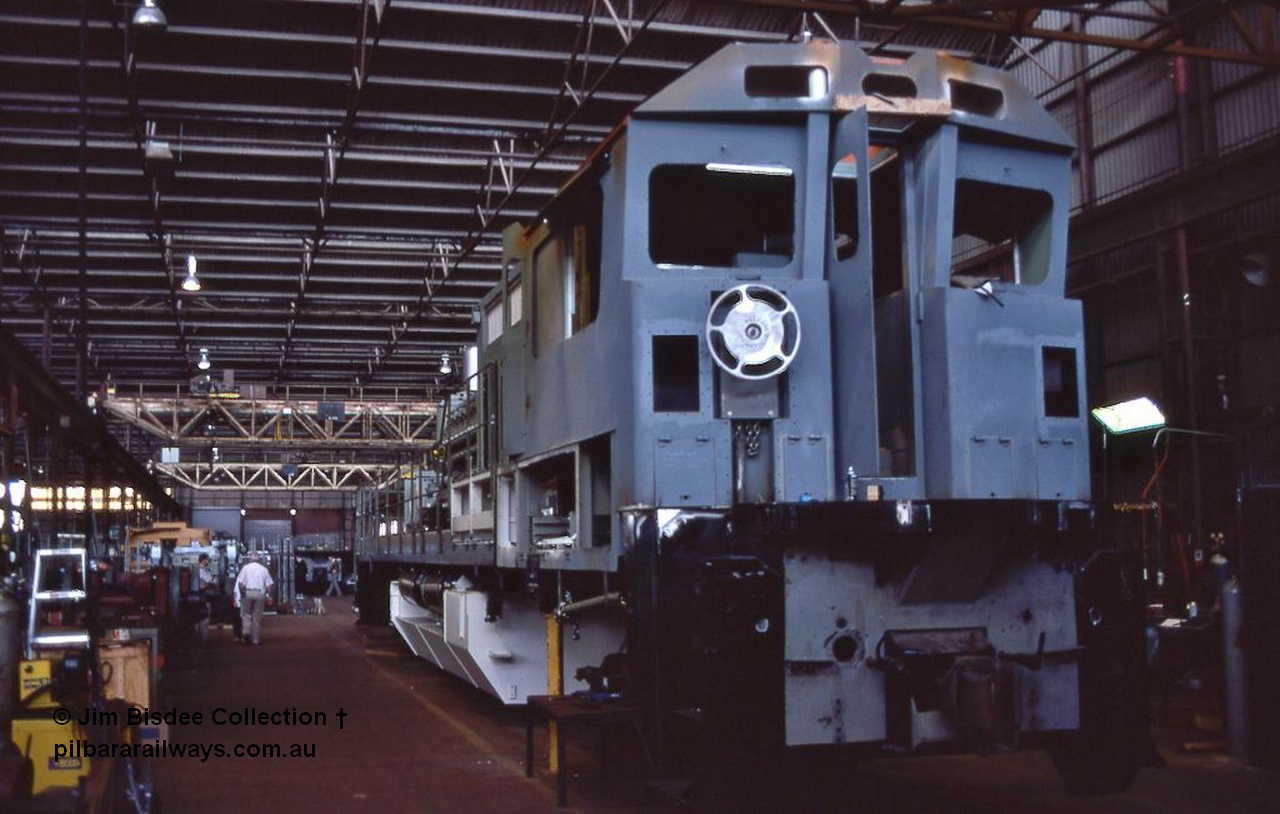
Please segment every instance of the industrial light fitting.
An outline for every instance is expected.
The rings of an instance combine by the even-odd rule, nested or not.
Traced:
[[[445,375],[452,373],[453,369],[451,363],[449,353],[442,353],[439,369],[440,374]]]
[[[712,172],[738,174],[790,177],[794,174],[791,169],[785,166],[718,163],[709,163],[704,166],[707,171]]]
[[[247,516],[247,508],[246,508],[242,506],[239,510],[240,516],[243,517]]]
[[[136,9],[132,17],[132,25],[136,30],[154,33],[160,33],[166,30],[168,22],[165,13],[156,0],[143,0],[142,4]]]
[[[293,517],[297,515],[297,508],[291,506],[289,509],[289,514],[292,518]]]
[[[201,290],[201,284],[198,279],[197,274],[197,257],[193,254],[189,254],[187,260],[187,274],[181,286],[184,291],[191,292],[197,292]]]
[[[1132,400],[1093,409],[1090,413],[1112,434],[1124,434],[1165,426],[1166,419],[1157,406],[1150,398],[1144,396]]]
[[[1264,252],[1252,252],[1243,257],[1240,272],[1247,283],[1259,288],[1266,288],[1271,282],[1274,263],[1271,256]]]
[[[209,356],[208,348],[201,347],[199,351],[199,359],[196,366],[199,370],[204,371],[211,369],[211,362]]]

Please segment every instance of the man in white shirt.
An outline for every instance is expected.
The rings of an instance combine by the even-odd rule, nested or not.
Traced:
[[[234,594],[235,604],[241,611],[242,626],[241,631],[242,638],[247,642],[251,641],[254,646],[259,644],[261,621],[265,604],[266,592],[274,583],[268,569],[261,564],[256,553],[251,553],[248,558],[249,562],[242,568],[235,582]]]
[[[201,552],[198,557],[197,577],[198,581],[198,592],[201,602],[198,626],[199,640],[203,642],[207,641],[213,603],[216,599],[218,593],[215,576],[211,567],[211,561],[209,555]]]

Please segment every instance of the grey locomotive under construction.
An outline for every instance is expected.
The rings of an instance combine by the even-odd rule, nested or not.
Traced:
[[[876,61],[851,44],[730,45],[641,105],[531,225],[505,232],[503,280],[481,304],[478,371],[451,402],[442,440],[448,527],[413,556],[370,549],[359,554],[394,623],[416,653],[511,704],[553,689],[618,699],[634,708],[644,753],[655,775],[693,766],[748,789],[764,763],[796,746],[907,752],[931,748],[999,749],[1046,741],[1074,785],[1112,788],[1128,781],[1128,607],[1091,494],[1081,305],[1063,296],[1073,146],[1053,117],[1008,74],[939,54]]]

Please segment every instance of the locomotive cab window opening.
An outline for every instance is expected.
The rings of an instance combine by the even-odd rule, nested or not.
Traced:
[[[832,215],[834,224],[833,235],[835,253],[839,261],[847,260],[856,254],[859,241],[858,180],[858,171],[857,156],[848,153],[836,163],[832,173]]]
[[[846,154],[835,163],[832,173],[832,204],[831,208],[834,228],[832,232],[837,260],[844,261],[854,256],[857,252],[859,244],[858,186],[860,173],[856,155]],[[873,182],[880,182],[879,186],[884,187],[882,179],[893,173],[881,172],[891,165],[898,156],[897,149],[882,145],[872,145],[869,152],[870,171]]]
[[[535,353],[548,348],[576,334],[594,322],[599,311],[602,204],[602,194],[598,185],[590,184],[583,188],[566,191],[567,199],[553,206],[550,233],[537,249],[534,256],[534,289],[533,294]]]
[[[649,254],[658,267],[779,268],[790,265],[794,252],[796,182],[792,168],[768,163],[712,163],[704,164],[668,164],[655,167],[649,177]]]
[[[523,292],[521,278],[517,277],[508,284],[508,325],[513,327],[521,321],[523,313],[523,304],[522,300]]]
[[[504,327],[503,298],[499,296],[486,306],[485,311],[484,324],[485,328],[484,335],[486,345],[491,344],[501,337]]]
[[[504,269],[504,279],[506,287],[507,315],[507,325],[513,327],[521,321],[523,311],[522,294],[522,263],[516,259],[508,262]]]
[[[957,287],[974,288],[988,281],[1035,285],[1043,282],[1048,275],[1052,204],[1052,198],[1046,191],[963,178],[957,180],[954,207],[951,281]]]
[[[871,254],[874,309],[876,368],[881,474],[892,477],[910,477],[915,475],[915,411],[910,299],[907,295],[904,235],[904,159],[899,145],[873,144],[870,148]]]

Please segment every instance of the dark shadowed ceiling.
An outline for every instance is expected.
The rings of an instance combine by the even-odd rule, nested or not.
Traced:
[[[1180,47],[1178,33],[1231,3],[1034,3],[1023,0],[694,2],[690,0],[440,0],[436,2],[337,0],[161,0],[168,31],[149,34],[131,27],[135,1],[7,0],[0,9],[0,224],[3,228],[3,322],[70,388],[96,389],[108,376],[123,390],[169,391],[191,382],[201,347],[207,349],[218,382],[231,369],[237,386],[255,385],[273,396],[421,398],[435,386],[441,353],[455,353],[474,338],[473,305],[497,277],[501,227],[532,218],[555,190],[633,106],[730,40],[782,40],[802,34],[858,40],[888,56],[916,47],[943,48],[993,64],[1024,56],[1045,40],[1071,35],[1070,28],[1036,29],[1042,7],[1069,6],[1136,22],[1133,49]],[[200,292],[181,290],[189,254],[197,257]]]

